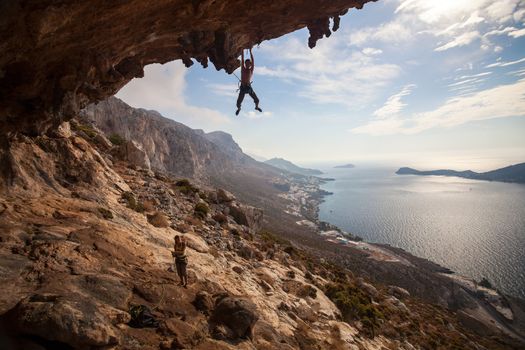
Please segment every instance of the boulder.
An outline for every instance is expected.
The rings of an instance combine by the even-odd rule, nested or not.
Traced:
[[[129,322],[129,314],[97,303],[90,298],[86,298],[79,295],[74,297],[65,297],[54,294],[37,294],[22,300],[7,315],[9,323],[15,333],[38,336],[49,341],[54,341],[64,343],[76,348],[104,347],[117,345],[119,341],[113,325]]]
[[[71,127],[69,122],[62,122],[57,128],[54,134],[58,137],[67,138],[71,137],[72,135]]]
[[[263,211],[261,209],[246,205],[235,203],[229,207],[230,211],[229,213],[239,225],[243,225],[255,230],[259,230],[261,228],[263,216]]]
[[[215,196],[218,203],[228,203],[233,201],[236,199],[234,195],[231,193],[223,189],[218,189],[216,192],[216,196]]]
[[[201,291],[196,294],[196,297],[192,303],[198,311],[199,311],[206,315],[209,315],[214,306],[214,302],[212,296],[208,293],[205,291]]]
[[[255,259],[256,259],[260,261],[264,260],[264,257],[262,253],[258,250],[250,245],[243,242],[239,242],[239,244],[237,244],[236,251],[239,256],[248,260]]]
[[[131,290],[124,285],[118,278],[109,275],[93,274],[83,275],[76,278],[79,287],[88,295],[100,301],[105,304],[107,304],[122,310],[127,310],[127,306],[132,296]]]
[[[202,237],[189,233],[183,235],[186,241],[187,247],[188,247],[201,253],[208,253],[209,251],[209,247]]]
[[[253,334],[253,328],[259,317],[255,306],[251,301],[238,297],[228,296],[218,300],[210,320],[210,327],[215,330],[217,329],[221,332],[212,332],[215,334],[220,334],[225,337],[232,340],[244,338],[248,338],[251,339]]]
[[[410,294],[406,289],[396,286],[391,285],[391,286],[388,287],[388,293],[400,299],[402,299],[406,298],[410,296]]]
[[[360,284],[359,282],[359,287],[364,290],[367,294],[373,297],[375,297],[379,294],[377,290],[374,286],[370,284],[365,282],[361,282]]]
[[[140,144],[132,140],[128,140],[117,148],[116,152],[116,156],[120,159],[128,162],[136,166],[149,170],[151,166],[150,161],[148,156]]]

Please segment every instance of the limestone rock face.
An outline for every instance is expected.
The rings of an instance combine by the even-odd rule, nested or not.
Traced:
[[[235,220],[238,224],[247,226],[255,230],[259,230],[262,224],[263,212],[261,209],[246,205],[236,203],[230,206],[230,214]]]
[[[117,156],[121,159],[126,161],[133,165],[138,166],[145,169],[150,169],[151,165],[150,166],[150,161],[146,153],[139,144],[132,140],[128,140],[117,149]]]
[[[0,124],[3,132],[14,129],[29,132],[41,132],[65,119],[73,117],[80,107],[113,95],[132,78],[143,76],[143,68],[146,64],[167,62],[181,58],[188,67],[193,64],[192,57],[206,68],[209,60],[219,69],[224,69],[230,73],[239,66],[238,56],[242,49],[308,26],[310,32],[309,46],[313,47],[318,39],[331,34],[329,18],[333,18],[332,31],[339,27],[339,17],[352,7],[360,8],[369,0],[291,0],[255,3],[249,0],[199,1],[172,0],[152,1],[135,0],[122,2],[96,0],[87,2],[46,0],[35,2],[15,0],[0,2]]]
[[[182,124],[163,117],[157,112],[133,108],[117,98],[112,97],[104,101],[89,106],[81,112],[82,118],[93,123],[107,135],[116,134],[127,140],[140,144],[153,168],[186,177],[198,178],[210,173],[218,173],[225,167],[232,167],[232,157],[213,143],[192,129]]]

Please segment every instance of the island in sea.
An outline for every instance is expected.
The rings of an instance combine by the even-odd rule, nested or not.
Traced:
[[[521,163],[490,171],[480,173],[469,170],[460,171],[444,169],[438,170],[422,171],[407,167],[401,167],[395,174],[402,175],[423,175],[448,176],[452,176],[478,180],[493,181],[519,183],[525,183],[525,163]]]
[[[350,163],[347,164],[341,165],[340,165],[333,167],[336,168],[355,168],[355,165]]]

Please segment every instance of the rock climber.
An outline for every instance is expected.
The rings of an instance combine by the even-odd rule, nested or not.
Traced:
[[[262,109],[259,106],[259,100],[253,89],[251,85],[251,80],[253,75],[254,67],[254,60],[253,55],[251,47],[249,50],[250,54],[250,59],[244,59],[244,49],[242,53],[241,66],[241,75],[239,93],[237,101],[237,109],[235,114],[238,115],[241,109],[241,105],[245,95],[247,93],[251,96],[254,101],[256,110],[262,113]]]
[[[188,261],[186,255],[185,256],[186,243],[185,239],[179,235],[176,235],[174,239],[174,252],[172,252],[172,256],[175,257],[175,262],[177,273],[181,281],[180,284],[181,286],[186,287],[188,282],[187,279],[187,265]]]

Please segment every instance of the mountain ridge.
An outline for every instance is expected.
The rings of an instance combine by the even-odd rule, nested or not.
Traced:
[[[275,157],[268,160],[264,161],[264,163],[271,165],[282,170],[285,170],[297,174],[307,176],[311,176],[322,175],[323,173],[322,171],[315,169],[306,168],[298,166],[290,161],[279,157]]]
[[[525,183],[525,163],[519,163],[513,165],[481,173],[472,171],[473,170],[460,171],[445,169],[422,171],[407,167],[403,167],[397,170],[395,174],[402,175],[438,176],[452,176],[477,180],[492,181],[516,183]]]

